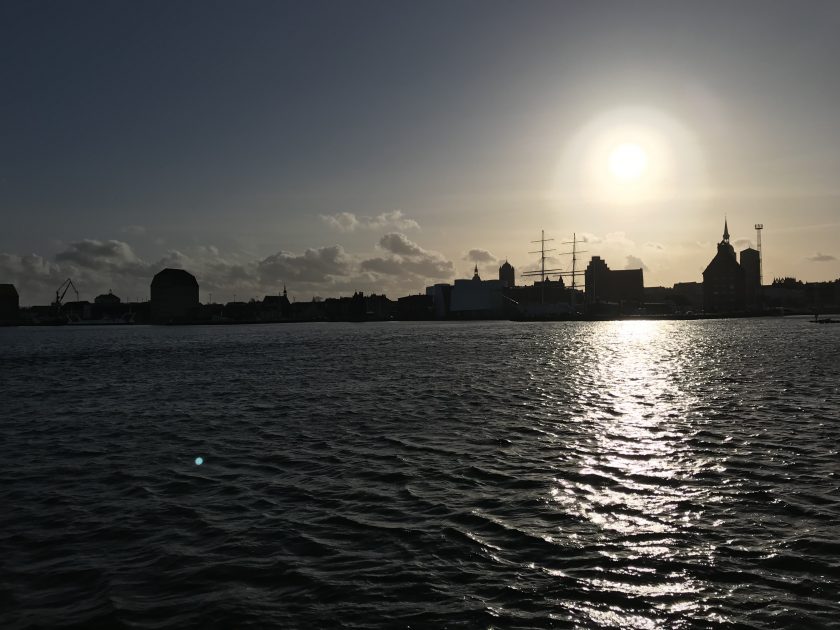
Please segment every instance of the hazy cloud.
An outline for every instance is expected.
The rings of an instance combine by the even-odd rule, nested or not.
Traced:
[[[146,229],[144,226],[136,225],[128,225],[120,228],[120,233],[136,236],[144,235],[146,233]]]
[[[640,268],[644,271],[649,271],[649,269],[642,260],[643,259],[631,255],[626,256],[626,262],[625,269],[638,269]]]
[[[628,238],[625,232],[621,231],[608,233],[603,237],[588,232],[577,233],[576,237],[578,241],[589,244],[600,244],[612,246],[635,247],[635,242]]]
[[[663,250],[665,249],[663,244],[656,242],[649,241],[644,244],[645,247],[651,249],[659,250]]]
[[[464,257],[464,260],[468,260],[477,263],[485,263],[494,262],[497,260],[496,256],[489,251],[484,249],[470,249]]]
[[[582,232],[584,233],[577,233],[576,238],[580,241],[584,243],[601,243],[603,239],[592,233]]]
[[[320,219],[329,226],[344,232],[352,232],[358,227],[359,221],[353,213],[346,212],[342,212],[331,215],[319,215]]]
[[[837,260],[835,256],[827,254],[823,254],[818,251],[815,255],[807,257],[807,260],[814,262],[829,262]]]
[[[321,220],[329,226],[343,232],[352,232],[358,229],[372,230],[389,228],[398,230],[419,229],[419,224],[414,220],[408,217],[400,210],[388,211],[375,216],[360,216],[347,212],[342,212],[331,215],[319,215]]]
[[[613,245],[617,245],[625,247],[634,247],[635,245],[634,241],[633,241],[626,236],[625,232],[621,231],[619,232],[615,232],[609,233],[605,236],[604,241],[605,243]]]

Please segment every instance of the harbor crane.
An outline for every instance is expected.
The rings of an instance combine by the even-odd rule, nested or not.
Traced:
[[[70,278],[68,278],[62,283],[56,291],[56,299],[52,306],[59,308],[61,307],[64,298],[68,290],[72,288],[76,296],[76,301],[79,301],[79,293],[77,289]]]

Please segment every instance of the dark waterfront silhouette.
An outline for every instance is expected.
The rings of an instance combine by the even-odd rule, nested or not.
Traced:
[[[3,328],[0,332],[0,403],[4,424],[0,450],[1,627],[221,627],[258,628],[465,627],[709,628],[832,627],[840,614],[837,533],[840,520],[840,373],[838,329],[797,319],[679,321],[675,322],[445,322],[216,327]]]
[[[235,301],[224,304],[200,303],[198,278],[184,269],[164,268],[152,278],[149,302],[125,304],[111,292],[98,296],[93,304],[79,300],[79,291],[69,278],[57,289],[55,300],[49,307],[38,306],[20,311],[16,288],[10,284],[0,285],[0,324],[53,325],[75,323],[231,324],[276,322],[472,320],[500,319],[523,320],[583,320],[594,319],[732,317],[795,314],[840,310],[840,281],[802,284],[791,278],[775,279],[771,286],[761,286],[762,252],[748,247],[740,252],[740,264],[730,241],[728,221],[724,221],[723,239],[717,244],[717,253],[703,272],[703,282],[680,282],[671,287],[645,287],[643,269],[612,270],[599,255],[592,256],[584,272],[577,269],[578,239],[571,240],[571,269],[546,269],[547,254],[545,232],[540,239],[540,267],[523,275],[537,280],[530,285],[517,285],[515,269],[506,261],[498,268],[498,279],[482,280],[476,263],[472,278],[434,284],[421,293],[390,300],[385,295],[353,293],[353,297],[313,298],[311,302],[290,302],[285,285],[281,294],[267,295],[261,300]],[[64,299],[70,287],[76,293],[76,301],[67,303]],[[579,290],[578,276],[584,276],[584,291]],[[806,287],[808,291],[796,291],[798,285]],[[757,235],[764,226],[756,224]]]

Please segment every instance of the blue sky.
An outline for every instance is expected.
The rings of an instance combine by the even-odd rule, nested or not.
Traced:
[[[590,254],[600,254],[615,268],[642,264],[648,286],[698,279],[728,216],[733,237],[744,247],[754,238],[753,223],[764,222],[765,276],[793,275],[809,281],[840,277],[840,214],[836,173],[840,171],[840,79],[837,70],[840,6],[833,2],[411,2],[26,2],[5,2],[0,9],[0,276],[19,285],[23,303],[45,302],[64,277],[71,276],[88,299],[107,288],[126,297],[147,295],[152,273],[165,264],[187,267],[220,299],[277,292],[285,281],[297,299],[379,289],[394,298],[436,281],[466,276],[476,261],[487,275],[506,257],[521,271],[534,264],[529,242],[543,230],[559,239],[583,234]],[[581,165],[600,159],[594,147],[628,125],[640,128],[652,145],[662,146],[667,175],[639,199],[604,193]]]

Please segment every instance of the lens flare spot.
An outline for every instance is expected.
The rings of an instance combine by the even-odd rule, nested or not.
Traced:
[[[195,458],[195,464],[197,465],[201,465],[205,462],[204,461],[203,457],[199,457],[201,456]]]

